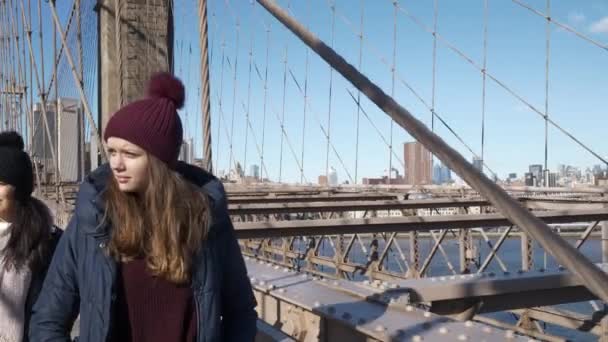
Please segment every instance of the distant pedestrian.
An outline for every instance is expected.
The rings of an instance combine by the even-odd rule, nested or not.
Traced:
[[[0,341],[8,341],[12,342],[27,341],[27,333],[32,307],[39,293],[55,247],[62,231],[53,226],[50,211],[40,200],[32,197],[34,175],[30,158],[24,150],[23,138],[17,132],[2,132],[0,136]]]

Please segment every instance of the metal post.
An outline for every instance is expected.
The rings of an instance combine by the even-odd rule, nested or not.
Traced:
[[[459,255],[460,273],[466,273],[467,269],[467,243],[468,245],[467,236],[467,231],[464,229],[460,229],[459,231],[458,229],[459,245]]]
[[[604,301],[608,301],[608,275],[601,270],[566,241],[554,233],[548,225],[531,213],[501,188],[476,169],[461,155],[447,144],[437,135],[433,133],[421,122],[346,61],[331,48],[320,40],[273,1],[269,0],[257,0],[259,3],[327,62],[407,131],[411,135],[433,153],[446,165],[453,170],[473,188],[486,198],[512,222],[528,233],[537,241],[563,265],[580,278],[581,282],[587,285],[588,289]]]
[[[419,246],[418,231],[413,231],[409,233],[410,255],[409,276],[415,278],[420,277],[419,271],[420,267]],[[395,243],[398,244],[398,241]]]
[[[525,271],[529,271],[532,267],[532,241],[525,232],[522,231],[520,234],[521,240],[521,262],[522,264],[521,268]]]
[[[213,167],[212,162],[212,149],[211,124],[210,97],[209,74],[208,49],[208,35],[207,12],[207,0],[199,0],[199,27],[200,35],[201,57],[201,76],[202,84],[201,101],[203,120],[203,149],[204,168],[212,172]]]
[[[601,237],[602,255],[602,262],[604,263],[608,263],[608,221],[603,221],[602,224],[601,234],[602,238]]]

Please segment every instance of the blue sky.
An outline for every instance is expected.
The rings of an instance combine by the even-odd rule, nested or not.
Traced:
[[[268,48],[268,92],[264,152],[266,169],[271,179],[277,180],[280,172],[283,181],[299,181],[302,146],[304,146],[304,172],[306,180],[314,182],[319,174],[324,174],[326,162],[326,140],[320,122],[326,130],[329,107],[329,67],[313,53],[309,53],[307,118],[304,144],[302,144],[304,101],[290,73],[294,75],[302,88],[304,83],[307,48],[258,5],[243,1],[210,1],[210,44],[213,50],[211,65],[214,152],[219,161],[218,169],[227,169],[230,158],[229,134],[231,127],[234,101],[233,158],[243,164],[247,154],[247,166],[261,161],[252,137],[252,131],[261,145],[264,87],[255,70],[256,66],[264,77]],[[407,10],[430,28],[433,24],[433,1],[400,2],[396,19],[396,79],[393,91],[391,71],[395,17],[392,1],[364,1],[363,30],[364,37],[361,70],[418,118],[430,126],[431,113],[401,81],[407,82],[429,105],[432,100],[433,35],[413,23],[402,11]],[[608,156],[608,149],[603,139],[608,121],[605,95],[608,91],[606,67],[608,52],[555,26],[551,26],[549,115],[602,156]],[[489,1],[488,12],[487,71],[544,113],[545,102],[546,20],[511,1]],[[544,161],[544,119],[488,78],[486,86],[485,160],[502,178],[509,172],[521,173],[531,164]],[[330,147],[329,165],[335,167],[341,181],[354,177],[357,168],[357,178],[381,175],[389,165],[389,149],[364,115],[360,114],[358,167],[355,166],[357,107],[347,90],[357,93],[346,80],[333,73],[330,139],[343,162]],[[480,72],[439,41],[436,60],[435,109],[477,154],[481,154],[481,125],[482,79]],[[437,32],[481,67],[483,60],[484,12],[483,1],[438,1]],[[554,1],[551,10],[553,18],[604,44],[608,44],[608,5],[599,1]],[[198,38],[193,29],[197,24],[195,2],[177,9],[176,34],[176,72],[186,79],[191,94],[198,90]],[[361,1],[336,1],[334,48],[351,63],[358,64]],[[328,1],[313,0],[288,3],[292,13],[329,45],[332,37],[332,16]],[[549,168],[554,169],[558,163],[589,166],[600,162],[551,126],[549,132]],[[361,105],[386,140],[390,140],[390,119],[364,98]],[[446,128],[436,121],[436,132],[469,159],[473,156]],[[396,124],[393,128],[394,153],[403,161],[403,143],[413,139]],[[285,95],[285,128],[288,138],[284,138],[282,164],[279,116],[283,116],[283,82],[286,48],[287,52],[287,75]],[[190,122],[198,111],[200,100],[196,94],[189,96],[187,110]],[[253,43],[251,92],[248,97],[249,67],[249,50]],[[545,1],[528,1],[528,5],[545,12]],[[200,120],[188,132],[200,139]],[[246,112],[247,102],[252,129],[246,132]],[[392,166],[402,171],[402,163],[393,157]],[[237,17],[239,22],[239,42],[236,46],[236,21]],[[220,119],[219,100],[221,91],[223,120]],[[235,61],[237,65],[235,98],[234,69]],[[218,121],[221,125],[218,149]],[[265,36],[269,27],[270,45]],[[279,1],[285,9],[288,1]],[[222,51],[225,58],[222,70]]]
[[[326,138],[319,125],[328,127],[330,68],[257,4],[238,0],[209,0],[213,137],[214,160],[218,169],[227,169],[231,155],[228,134],[233,133],[233,158],[246,166],[260,163],[261,140],[264,132],[264,176],[289,182],[300,181],[299,163],[303,166],[305,179],[313,183],[326,167]],[[433,36],[414,24],[402,11],[408,11],[429,27],[433,27],[433,1],[400,1],[395,21],[395,8],[390,0],[362,1],[336,0],[334,48],[350,62],[357,65],[360,51],[358,35],[363,5],[363,42],[361,71],[429,126],[431,113],[402,82],[406,82],[430,105],[432,100]],[[604,157],[608,157],[608,147],[605,142],[608,113],[607,51],[555,26],[551,26],[549,116]],[[511,1],[488,1],[487,71],[544,113],[545,100],[546,20]],[[485,160],[502,178],[509,172],[523,173],[529,164],[542,163],[544,158],[544,120],[488,78],[486,86]],[[360,112],[359,155],[355,154],[357,139],[357,107],[348,93],[357,91],[337,73],[333,72],[330,133],[330,139],[340,157],[330,147],[329,166],[335,167],[341,181],[357,178],[380,176],[389,165],[389,149],[365,116]],[[435,109],[477,154],[481,154],[481,124],[482,78],[480,72],[439,41],[436,58]],[[187,104],[181,114],[187,123],[186,133],[196,139],[196,154],[201,155],[200,87],[197,0],[181,0],[175,10],[175,71],[187,86]],[[484,1],[438,1],[437,32],[481,67],[483,60]],[[608,4],[604,1],[570,1],[551,1],[552,17],[604,45],[608,45]],[[287,9],[329,45],[332,39],[332,13],[327,0],[281,0],[278,4]],[[549,169],[555,169],[558,163],[587,166],[601,163],[560,132],[549,127]],[[386,140],[390,140],[390,119],[363,97],[362,107]],[[394,153],[403,160],[403,143],[413,139],[395,124],[392,131]],[[436,121],[436,132],[469,159],[473,156],[446,128]],[[263,124],[264,86],[256,71],[263,77],[268,67],[268,85],[266,119]],[[307,78],[308,90],[307,114],[304,122],[304,101],[291,74],[302,88]],[[396,78],[393,90],[391,69],[396,22]],[[527,4],[544,13],[546,1],[528,0]],[[281,132],[279,118],[283,116],[287,138],[283,137],[283,153],[281,158]],[[403,167],[395,157],[391,165],[401,171]],[[287,65],[285,101],[283,88],[285,65]],[[251,77],[249,82],[250,48],[252,52]],[[245,123],[248,109],[251,127]],[[222,118],[219,102],[220,92],[222,100]],[[237,46],[236,19],[239,25]],[[308,53],[308,74],[305,67]]]

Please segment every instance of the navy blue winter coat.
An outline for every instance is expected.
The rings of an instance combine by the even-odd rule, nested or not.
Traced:
[[[117,264],[105,251],[111,227],[102,222],[104,210],[102,193],[111,174],[110,166],[104,165],[89,175],[79,190],[75,213],[59,242],[37,302],[34,306],[30,324],[29,335],[31,341],[42,342],[67,342],[75,319],[80,313],[80,331],[79,342],[101,342],[112,341],[113,305],[115,301]],[[198,319],[197,342],[218,341],[253,341],[256,334],[256,303],[242,256],[227,209],[227,202],[224,189],[220,181],[201,169],[181,162],[176,169],[184,178],[197,185],[210,198],[213,211],[209,237],[195,258],[192,281]]]

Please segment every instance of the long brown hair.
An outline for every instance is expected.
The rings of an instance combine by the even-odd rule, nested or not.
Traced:
[[[147,155],[149,159],[148,173],[149,183],[145,191],[139,194],[121,192],[115,179],[111,177],[109,187],[105,193],[106,207],[106,220],[109,218],[112,230],[108,247],[111,255],[118,261],[128,261],[138,258],[145,258],[149,269],[153,274],[175,283],[184,283],[190,280],[194,254],[200,249],[208,234],[210,215],[210,206],[207,197],[195,186],[173,171],[165,164],[151,155]]]
[[[52,256],[52,235],[51,231],[53,223],[52,215],[48,207],[41,201],[33,197],[30,197],[23,201],[17,201],[16,217],[10,229],[11,233],[7,243],[5,247],[2,251],[4,255],[4,263],[5,269],[14,269],[19,271],[26,266],[35,274],[41,270],[49,263]]]

